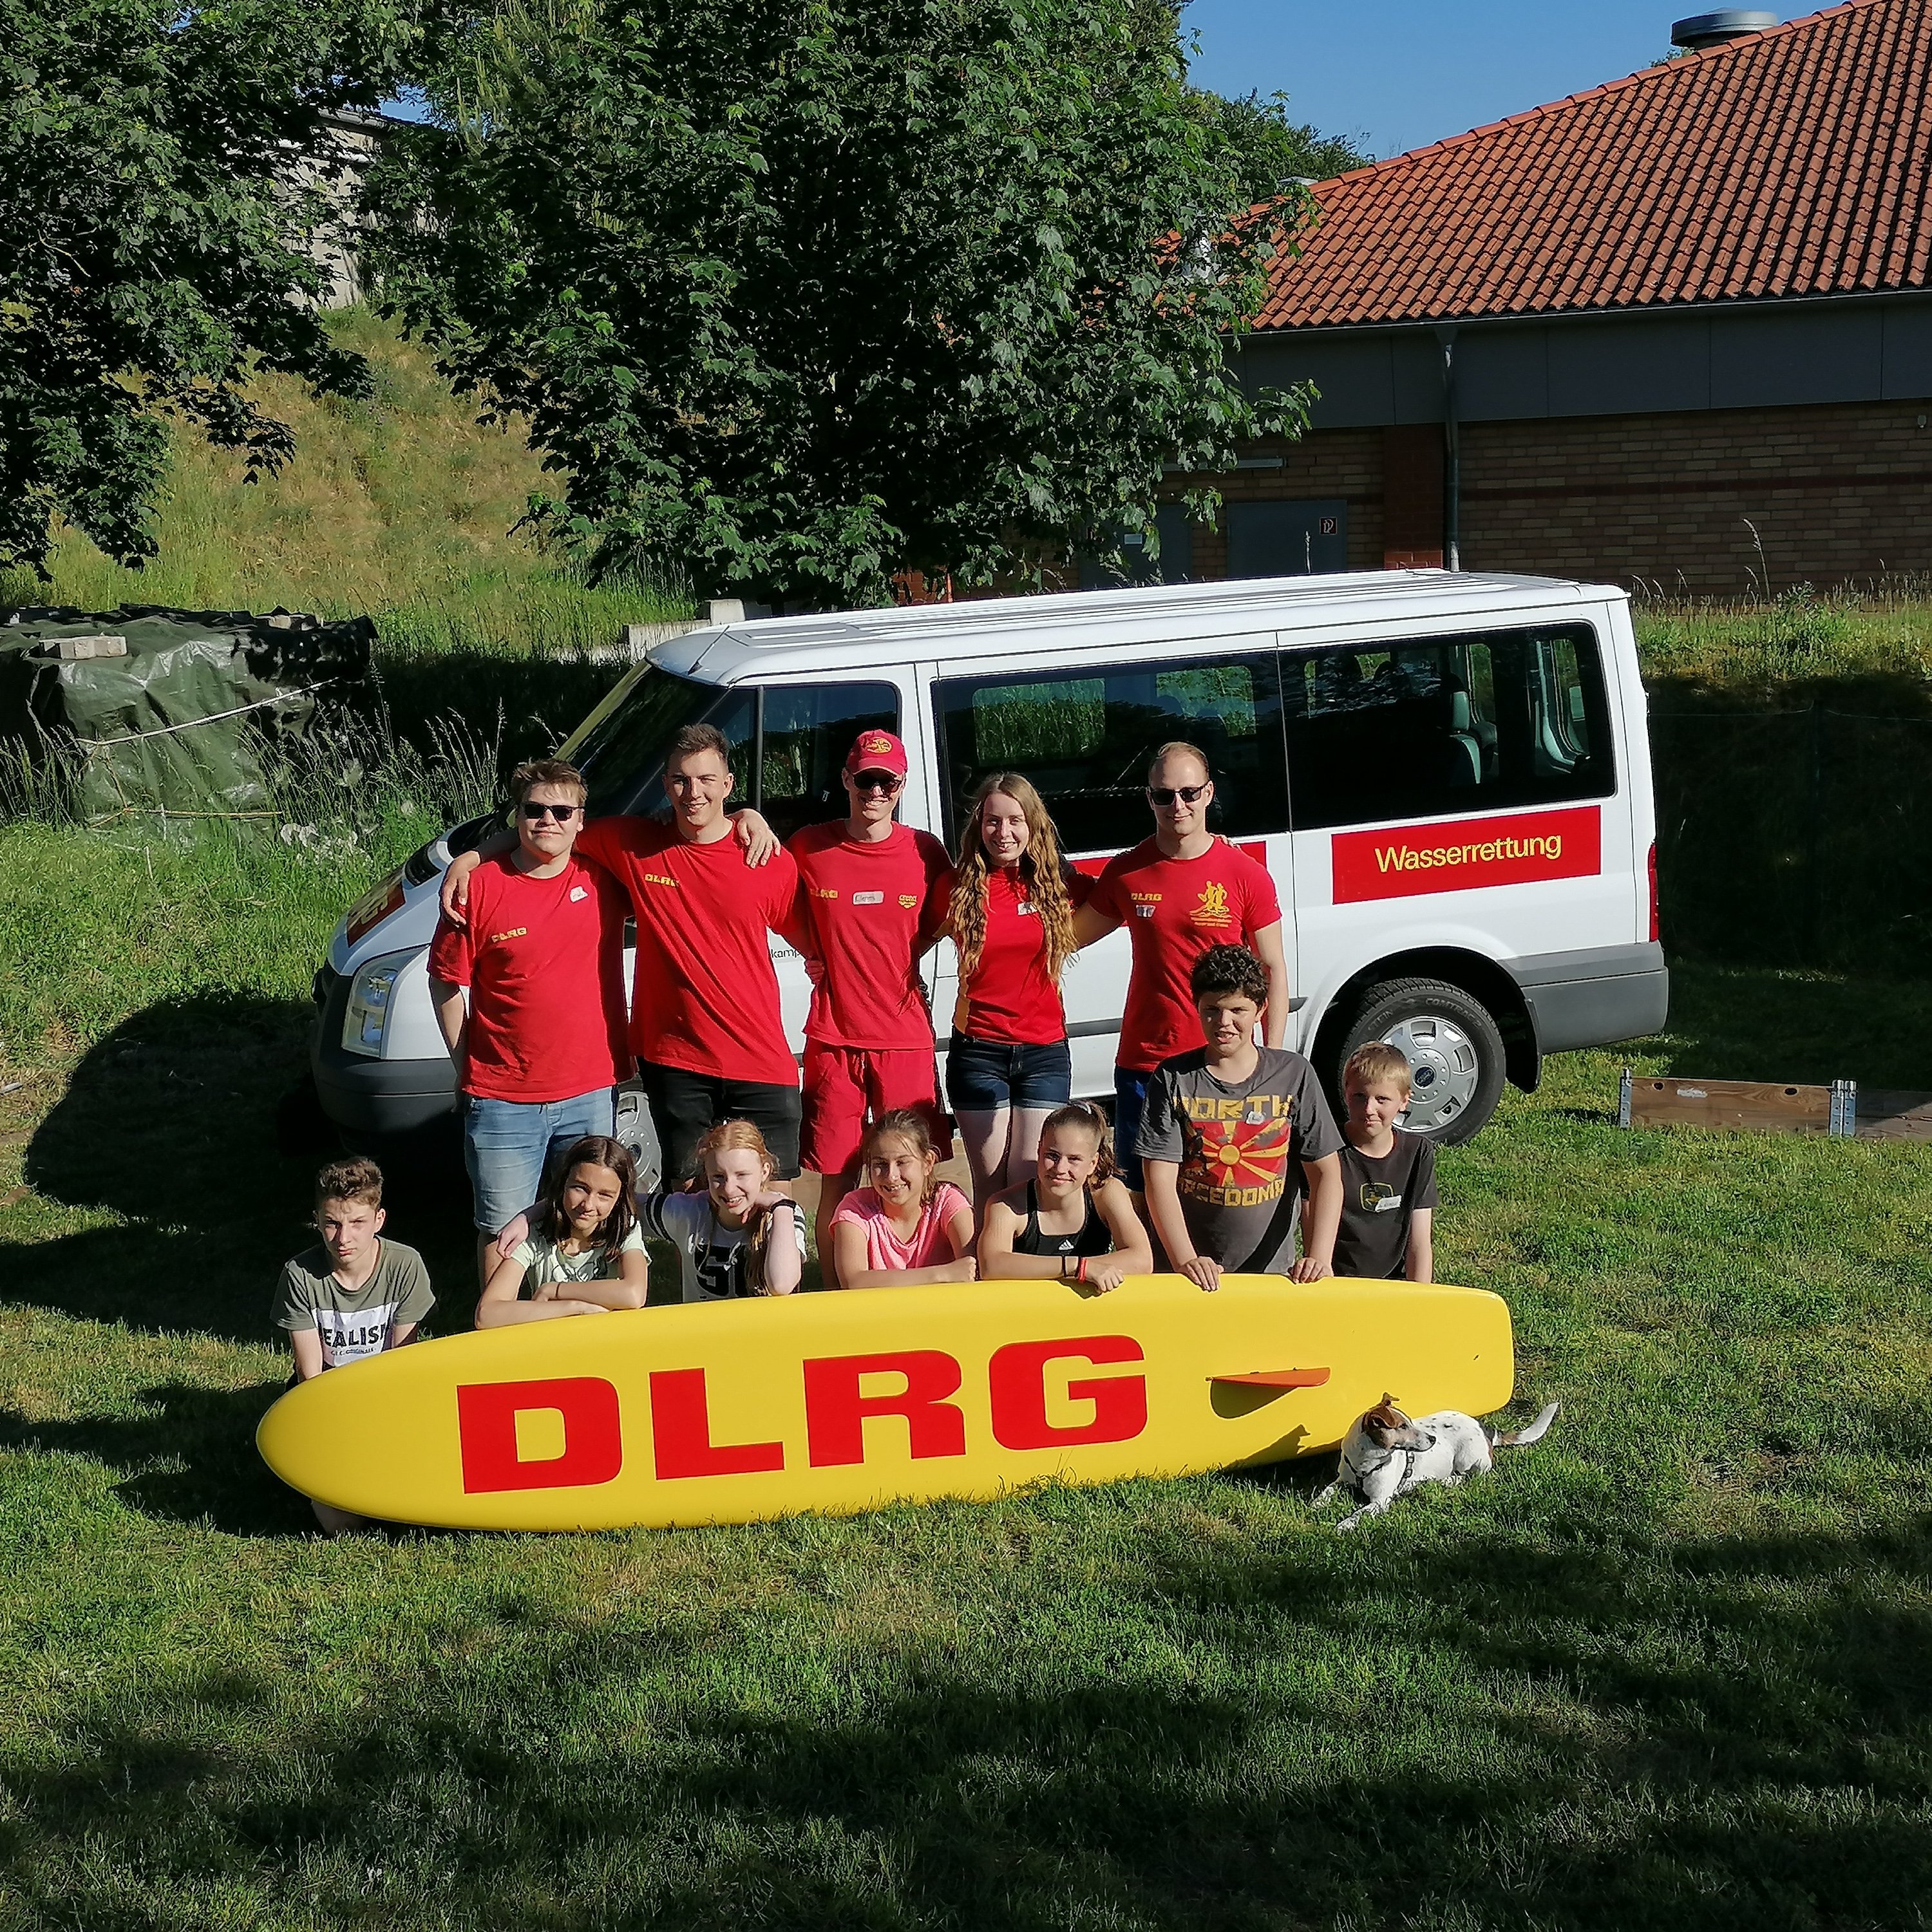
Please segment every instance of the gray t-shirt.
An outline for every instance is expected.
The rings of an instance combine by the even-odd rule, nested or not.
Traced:
[[[334,1262],[320,1244],[286,1264],[277,1287],[274,1309],[274,1324],[288,1332],[315,1330],[321,1340],[324,1367],[338,1367],[383,1351],[394,1327],[422,1322],[434,1309],[434,1298],[426,1267],[417,1251],[400,1243],[380,1239],[376,1269],[358,1290],[346,1289],[333,1275]]]
[[[1136,1148],[1142,1159],[1176,1163],[1180,1205],[1196,1251],[1232,1270],[1287,1272],[1294,1258],[1300,1175],[1290,1167],[1335,1154],[1343,1143],[1312,1067],[1298,1053],[1263,1048],[1252,1075],[1240,1084],[1226,1083],[1207,1070],[1204,1048],[1162,1062],[1150,1082]]]

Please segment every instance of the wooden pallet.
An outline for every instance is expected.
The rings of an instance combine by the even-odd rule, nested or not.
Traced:
[[[1618,1121],[1624,1126],[1688,1126],[1717,1130],[1808,1133],[1830,1137],[1932,1141],[1932,1093],[1860,1088],[1854,1081],[1835,1081],[1826,1086],[1638,1076],[1625,1069],[1620,1083]]]

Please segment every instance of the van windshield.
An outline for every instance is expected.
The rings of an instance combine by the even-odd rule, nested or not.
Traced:
[[[839,774],[848,753],[860,731],[900,729],[899,692],[890,682],[820,680],[790,684],[724,687],[691,680],[646,663],[626,676],[560,748],[557,755],[577,765],[586,779],[588,815],[661,814],[668,808],[662,783],[667,748],[681,728],[702,722],[717,728],[728,743],[734,803],[756,805],[782,839],[806,824],[842,816],[846,802]]]
[[[750,688],[722,687],[686,678],[646,662],[628,674],[560,748],[556,756],[577,766],[586,778],[588,817],[656,812],[665,804],[662,782],[666,748],[676,734],[686,725],[705,722],[717,726],[729,742],[737,799],[752,795],[750,766],[754,733],[754,694]]]

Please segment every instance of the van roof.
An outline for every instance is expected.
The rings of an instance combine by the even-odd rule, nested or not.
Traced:
[[[1253,634],[1256,631],[1325,631],[1432,618],[1492,618],[1520,611],[1625,598],[1622,588],[1547,578],[1410,569],[1077,592],[744,621],[698,628],[652,649],[651,659],[667,669],[726,684],[751,671],[899,665],[922,658],[1005,656],[1105,642],[1114,646]]]

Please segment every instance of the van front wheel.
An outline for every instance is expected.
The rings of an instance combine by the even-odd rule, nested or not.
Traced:
[[[1368,1041],[1382,1040],[1401,1049],[1410,1060],[1413,1084],[1412,1106],[1402,1125],[1445,1145],[1468,1141],[1489,1120],[1499,1102],[1505,1078],[1505,1048],[1498,1024],[1486,1009],[1466,990],[1444,981],[1418,978],[1380,982],[1367,989],[1353,1023],[1346,1030],[1333,1068],[1332,1093],[1341,1100],[1341,1070],[1355,1048]]]

